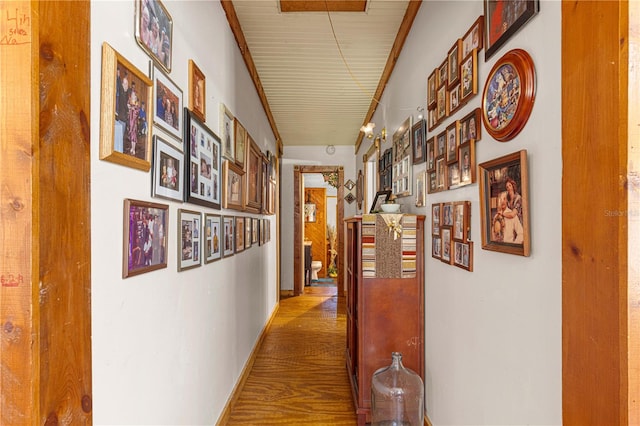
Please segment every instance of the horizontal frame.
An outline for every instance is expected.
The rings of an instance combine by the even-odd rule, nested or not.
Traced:
[[[168,205],[130,199],[124,199],[123,260],[122,278],[127,278],[132,276],[167,267],[167,248],[169,224],[169,209]]]
[[[485,62],[492,56],[534,16],[539,12],[539,0],[523,0],[508,2],[499,2],[495,0],[484,0],[484,16],[488,18],[486,20],[485,53]],[[507,6],[511,10],[502,10]]]

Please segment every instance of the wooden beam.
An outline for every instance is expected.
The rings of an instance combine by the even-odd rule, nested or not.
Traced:
[[[311,0],[280,0],[280,9],[282,13],[293,12],[362,12],[366,11],[367,0],[329,0],[325,1]]]

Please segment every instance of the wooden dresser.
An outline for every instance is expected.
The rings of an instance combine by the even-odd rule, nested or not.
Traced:
[[[375,371],[390,364],[392,351],[401,352],[404,366],[413,370],[424,379],[424,216],[402,215],[400,221],[401,229],[392,225],[390,231],[388,222],[393,215],[377,215],[361,215],[344,220],[345,235],[347,294],[347,340],[346,365],[351,382],[353,398],[359,425],[370,422],[371,398],[371,378]]]

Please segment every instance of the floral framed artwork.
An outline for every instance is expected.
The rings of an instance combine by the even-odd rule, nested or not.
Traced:
[[[154,149],[152,173],[152,196],[182,202],[184,198],[184,186],[182,182],[184,174],[184,154],[159,135],[154,135]]]
[[[420,164],[426,161],[426,148],[425,144],[426,132],[426,123],[424,119],[421,119],[413,125],[412,130],[412,148],[413,164]]]
[[[473,241],[467,241],[463,242],[454,240],[453,245],[453,250],[454,254],[453,261],[453,265],[461,268],[471,272],[473,271]]]
[[[460,72],[461,78],[460,102],[466,103],[473,95],[477,94],[478,81],[477,72],[477,50],[473,50],[471,54],[468,55],[462,60]]]
[[[447,80],[449,89],[453,88],[459,81],[460,77],[459,71],[462,47],[462,40],[458,39],[450,49],[447,56]]]
[[[468,201],[453,202],[453,216],[452,239],[459,241],[465,241],[469,239],[470,215],[470,209],[471,203]]]
[[[494,54],[513,36],[534,16],[539,12],[539,0],[514,0],[510,1],[494,0],[484,0],[484,15],[486,18],[486,29],[485,62]]]
[[[103,43],[102,48],[101,105],[100,112],[100,140],[99,159],[142,170],[147,172],[151,166],[152,133],[149,124],[149,116],[153,114],[152,93],[152,81],[142,72],[117,52],[107,43]]]
[[[391,190],[384,190],[382,191],[378,191],[376,194],[369,211],[370,214],[375,213],[382,211],[381,205],[388,201],[391,195]]]
[[[462,40],[461,53],[461,57],[465,57],[471,53],[475,48],[479,51],[483,48],[484,32],[484,15],[480,15],[468,30],[465,34]]]
[[[221,200],[220,172],[221,166],[220,139],[191,111],[185,108],[184,112],[185,132],[185,201],[196,204],[220,210]]]
[[[206,122],[206,79],[204,74],[191,58],[188,63],[189,65],[189,108],[194,115],[200,119],[203,123]]]
[[[249,138],[247,146],[247,158],[244,177],[245,175],[245,210],[254,213],[261,213],[262,205],[262,153],[253,139]]]
[[[240,167],[244,169],[244,165],[246,160],[246,148],[248,141],[248,134],[246,130],[239,121],[235,118],[234,125],[235,144],[234,153],[234,159],[236,164]]]
[[[470,141],[460,145],[459,150],[459,161],[460,181],[459,185],[462,186],[474,183],[476,182],[476,170],[475,166],[476,162],[475,155],[475,141]]]
[[[223,197],[223,202],[222,206],[225,208],[234,209],[239,211],[243,211],[245,207],[244,202],[244,194],[245,190],[244,185],[244,172],[237,164],[225,159],[223,169],[223,186],[224,190]]]
[[[245,217],[235,217],[235,253],[239,253],[245,250]]]
[[[496,140],[502,142],[509,141],[519,134],[526,124],[532,111],[536,92],[536,76],[534,64],[529,54],[521,49],[516,49],[507,53],[495,63],[488,75],[483,92],[482,101],[482,119],[487,133]]]
[[[220,105],[220,127],[219,131],[222,143],[222,157],[231,160],[235,160],[235,128],[234,117],[230,110],[222,102]]]
[[[229,257],[234,255],[235,250],[235,238],[234,225],[235,221],[233,216],[224,216],[222,220],[223,220],[223,226],[222,230],[223,234],[223,257]]]
[[[458,159],[458,144],[459,146],[458,137],[458,121],[455,121],[446,128],[446,159],[447,163],[455,163]]]
[[[158,65],[167,72],[171,72],[172,64],[173,28],[173,22],[171,16],[167,11],[161,0],[154,0],[148,1],[136,0],[135,9],[136,13],[135,20],[135,34],[136,40],[140,46],[153,60]]]
[[[222,255],[222,220],[220,215],[208,213],[205,213],[204,218],[204,235],[203,239],[205,249],[204,258],[204,263],[209,263],[221,259]]]
[[[130,199],[124,199],[123,262],[122,278],[127,278],[132,276],[167,267],[167,248],[169,220],[169,205],[160,204]]]
[[[183,91],[160,69],[152,64],[151,68],[154,91],[154,103],[155,107],[153,117],[154,123],[166,131],[180,142],[177,147],[182,150],[183,124],[183,118],[181,113],[183,110]]]
[[[434,236],[440,236],[441,213],[442,203],[433,203],[432,206],[432,213],[431,234]]]
[[[479,183],[481,218],[482,249],[524,256],[529,256],[530,252],[528,184],[527,171],[527,153],[525,149],[479,164]]]
[[[430,110],[435,109],[436,105],[436,99],[437,77],[437,71],[435,68],[429,76],[427,80],[427,109]]]
[[[201,266],[201,216],[200,212],[183,209],[178,209],[178,271],[181,271]]]

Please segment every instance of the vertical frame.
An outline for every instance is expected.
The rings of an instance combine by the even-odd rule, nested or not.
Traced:
[[[469,238],[470,216],[470,202],[467,201],[453,202],[453,218],[452,239],[459,241],[467,241]]]
[[[191,58],[189,64],[189,108],[195,116],[199,118],[203,123],[206,122],[206,79],[204,74]]]
[[[234,159],[233,159],[238,166],[243,169],[245,164],[247,151],[248,135],[247,131],[236,118],[234,121],[234,132],[235,138]]]
[[[179,141],[178,148],[183,150],[183,118],[181,113],[183,109],[183,91],[159,68],[152,65],[151,68],[154,91],[154,102],[155,107],[153,117],[153,122]]]
[[[462,242],[458,241],[454,241],[453,246],[454,250],[453,265],[461,268],[471,272],[473,271],[473,242],[471,241]]]
[[[459,74],[460,67],[462,40],[458,39],[450,49],[448,53],[447,67],[447,77],[448,85],[449,89],[453,88],[459,81],[460,77],[460,72]]]
[[[417,173],[416,180],[416,199],[415,203],[416,207],[421,207],[425,206],[426,202],[426,171],[422,171]]]
[[[442,203],[432,203],[432,221],[431,232],[433,236],[439,236],[440,234],[441,217]]]
[[[448,164],[455,163],[458,159],[458,148],[459,144],[458,133],[458,128],[459,122],[455,121],[450,125],[446,129],[446,160]]]
[[[153,60],[157,64],[166,72],[171,72],[172,64],[173,28],[173,21],[163,4],[161,0],[149,1],[136,0],[135,7],[136,12],[135,21],[135,34],[136,40],[140,46]]]
[[[437,77],[437,72],[435,68],[427,79],[427,110],[431,110],[435,109],[436,105],[436,99]]]
[[[234,117],[230,110],[222,102],[220,105],[220,131],[219,129],[222,145],[222,157],[234,161],[235,159],[235,128]]]
[[[460,72],[461,76],[461,89],[460,98],[461,102],[466,102],[477,93],[478,80],[477,73],[477,50],[474,49],[471,54],[470,54],[462,60]]]
[[[223,257],[229,257],[234,255],[235,250],[235,238],[234,225],[235,221],[233,216],[224,216],[222,220],[223,220],[223,248],[222,246],[223,253]]]
[[[196,204],[220,210],[221,200],[220,174],[221,166],[220,139],[191,111],[185,108],[184,112],[185,132],[185,201]]]
[[[451,251],[451,241],[452,243],[451,234],[451,227],[443,227],[441,230],[441,261],[448,264],[452,264]]]
[[[245,218],[239,216],[235,218],[235,253],[239,253],[245,250]]]
[[[476,182],[476,170],[475,163],[476,165],[475,152],[475,141],[470,141],[459,146],[459,152],[460,186],[471,184]]]
[[[244,211],[244,194],[245,190],[244,185],[244,172],[237,164],[225,159],[223,169],[223,186],[224,190],[223,197],[223,208],[234,209],[240,211]]]
[[[249,138],[247,145],[247,160],[245,168],[245,201],[244,203],[246,212],[261,213],[262,205],[262,188],[261,184],[262,170],[262,153],[253,139]]]
[[[167,267],[167,249],[169,218],[169,205],[153,203],[129,199],[124,199],[123,262],[122,278],[124,278]]]
[[[245,249],[251,248],[252,244],[252,219],[251,217],[247,217],[246,219],[245,217],[245,236],[244,241]]]
[[[201,216],[200,212],[183,209],[178,209],[178,271],[181,271],[201,266],[201,254],[202,250],[201,241]]]
[[[426,132],[426,124],[423,118],[413,125],[412,130],[412,142],[413,164],[420,164],[425,162],[426,156],[425,154],[426,150],[425,144]]]
[[[184,175],[184,154],[175,148],[160,136],[154,135],[154,149],[152,173],[152,196],[182,202],[184,198],[184,185],[181,183]]]
[[[210,263],[217,260],[220,260],[222,256],[222,223],[221,216],[216,214],[205,213],[204,233],[204,244],[205,248],[204,259],[205,263]]]
[[[435,138],[433,137],[429,139],[428,139],[426,144],[427,158],[427,163],[426,168],[429,172],[435,170]]]
[[[484,32],[484,24],[485,22],[484,15],[480,15],[477,19],[468,30],[465,34],[462,40],[462,50],[461,57],[465,57],[471,53],[475,48],[479,51],[483,48]]]

